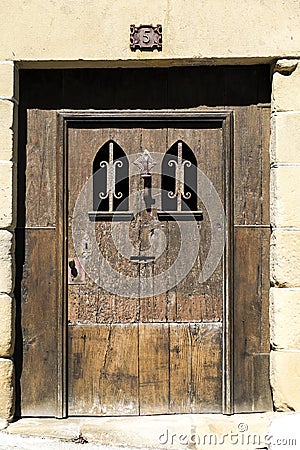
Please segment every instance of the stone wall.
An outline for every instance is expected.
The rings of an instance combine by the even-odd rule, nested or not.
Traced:
[[[298,0],[273,0],[269,2],[258,0],[203,1],[163,0],[125,2],[106,0],[75,1],[67,3],[63,0],[54,0],[50,2],[12,0],[1,4],[2,20],[0,34],[0,273],[0,418],[11,419],[13,412],[13,361],[15,304],[12,295],[14,284],[14,231],[17,205],[15,172],[16,166],[18,88],[18,67],[77,67],[194,64],[239,64],[275,61],[272,92],[271,181],[272,236],[271,243],[271,346],[271,379],[275,408],[281,411],[300,410],[300,204],[300,60],[296,59],[300,57],[300,5]],[[129,48],[129,27],[131,23],[161,23],[163,27],[163,51],[151,53],[131,52]]]
[[[18,103],[17,96],[17,71],[13,62],[2,61],[0,64],[0,200],[0,314],[1,319],[0,324],[0,418],[11,419],[13,412],[13,365],[12,356],[14,348],[14,336],[15,306],[13,297],[14,279],[14,235],[16,200],[15,190],[16,186],[15,179],[15,175],[16,163],[15,159],[17,140],[17,107]]]
[[[271,300],[270,314],[272,351],[271,356],[271,381],[275,408],[280,411],[300,411],[300,405],[300,236],[300,67],[300,60],[279,60],[275,66],[274,71],[272,92],[271,179],[271,223],[273,227],[271,241]]]

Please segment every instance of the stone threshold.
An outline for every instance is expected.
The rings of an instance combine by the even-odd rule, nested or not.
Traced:
[[[10,424],[0,434],[9,436],[48,438],[68,442],[71,448],[72,443],[81,444],[88,444],[82,448],[87,449],[94,443],[106,447],[90,447],[94,448],[105,448],[109,449],[122,448],[150,450],[176,450],[190,448],[199,450],[216,449],[224,450],[241,449],[253,450],[265,448],[264,437],[268,433],[274,413],[268,413],[238,414],[230,416],[215,414],[160,415],[152,416],[128,417],[80,417],[64,419],[44,418],[23,418]]]

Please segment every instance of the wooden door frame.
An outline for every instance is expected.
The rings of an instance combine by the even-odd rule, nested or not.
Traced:
[[[223,414],[233,414],[233,408],[233,273],[233,147],[234,141],[233,136],[234,114],[233,110],[214,110],[196,111],[190,110],[186,111],[178,110],[143,110],[133,111],[107,110],[88,111],[77,110],[59,110],[57,114],[57,147],[56,151],[57,161],[57,229],[56,242],[58,277],[57,289],[58,307],[57,311],[58,335],[58,373],[57,406],[57,418],[67,417],[68,413],[67,407],[68,395],[68,373],[67,322],[67,235],[68,181],[68,127],[72,124],[82,122],[101,122],[111,124],[115,122],[131,125],[135,123],[151,123],[202,122],[213,122],[222,128],[222,134],[224,157],[224,207],[226,220],[225,235],[225,244],[223,256],[223,275],[224,279],[223,296],[223,337],[222,360],[222,408]]]

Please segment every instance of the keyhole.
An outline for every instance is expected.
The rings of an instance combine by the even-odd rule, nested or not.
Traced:
[[[78,270],[76,268],[75,262],[76,261],[73,260],[69,261],[69,266],[71,270],[71,274],[73,278],[76,278],[78,275]]]

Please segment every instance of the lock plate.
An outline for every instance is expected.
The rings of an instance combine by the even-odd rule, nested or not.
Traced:
[[[75,258],[69,258],[68,261],[68,284],[71,285],[85,284],[86,283],[85,278],[85,272],[80,263],[77,257],[73,257]]]

